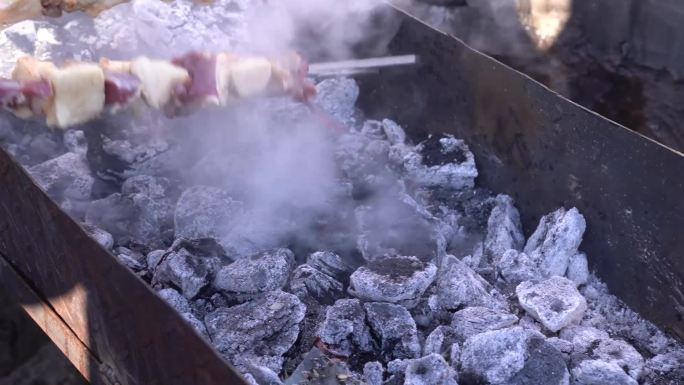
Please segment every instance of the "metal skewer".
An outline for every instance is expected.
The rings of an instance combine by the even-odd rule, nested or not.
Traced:
[[[401,55],[399,56],[394,56],[353,60],[339,61],[335,62],[315,63],[309,65],[309,74],[316,77],[335,76],[345,76],[361,74],[376,73],[382,68],[386,67],[407,66],[417,64],[417,55]]]

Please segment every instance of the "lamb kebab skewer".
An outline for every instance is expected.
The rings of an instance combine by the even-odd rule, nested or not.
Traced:
[[[152,108],[163,110],[169,116],[189,113],[199,108],[228,105],[238,100],[259,96],[271,96],[288,95],[300,100],[306,100],[315,94],[315,88],[306,78],[308,65],[302,58],[294,54],[274,59],[259,57],[242,57],[227,53],[212,54],[204,52],[192,52],[169,61],[140,57],[130,61],[114,61],[103,59],[97,64],[77,62],[58,67],[52,63],[39,61],[30,56],[19,58],[12,74],[12,79],[0,79],[0,106],[23,119],[42,117],[50,127],[66,128],[95,119],[107,110],[113,112],[141,102]]]

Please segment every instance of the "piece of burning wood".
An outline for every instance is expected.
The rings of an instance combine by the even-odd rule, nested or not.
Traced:
[[[0,107],[12,112],[20,118],[45,117],[47,124],[52,127],[65,128],[94,119],[104,111],[114,112],[139,101],[153,108],[162,110],[171,116],[191,112],[201,107],[224,106],[241,99],[259,96],[276,96],[289,95],[299,100],[306,100],[315,93],[315,87],[306,79],[307,63],[296,55],[275,59],[238,56],[224,53],[216,55],[204,52],[192,52],[169,61],[140,57],[130,61],[111,61],[103,58],[98,64],[74,62],[58,67],[52,63],[39,61],[31,56],[18,59],[11,80],[7,79],[0,82]]]

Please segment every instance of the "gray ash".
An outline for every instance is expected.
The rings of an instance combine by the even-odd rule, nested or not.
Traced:
[[[469,384],[593,384],[597,381],[655,385],[683,383],[684,347],[620,303],[587,268],[587,257],[579,248],[586,225],[579,210],[562,208],[542,218],[531,238],[525,240],[513,199],[475,186],[476,169],[473,155],[462,141],[446,135],[434,135],[415,146],[399,125],[389,120],[365,122],[354,106],[359,91],[352,79],[334,79],[319,84],[319,104],[352,128],[341,137],[330,134],[308,111],[283,100],[254,101],[229,111],[168,121],[159,118],[94,125],[61,133],[49,133],[32,126],[22,132],[7,124],[0,124],[0,142],[20,159],[47,192],[85,226],[85,231],[145,280],[254,385],[340,382],[378,385]],[[187,128],[202,127],[203,135]]]

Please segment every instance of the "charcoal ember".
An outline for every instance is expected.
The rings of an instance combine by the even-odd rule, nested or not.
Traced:
[[[161,228],[158,214],[157,205],[153,199],[139,194],[129,196],[116,193],[105,198],[91,202],[87,209],[85,217],[86,223],[99,227],[111,233],[114,237],[117,244],[124,244],[133,243],[153,246],[161,246]]]
[[[164,255],[166,254],[166,250],[153,250],[148,253],[146,257],[147,266],[150,271],[154,271],[162,260]]]
[[[357,243],[358,248],[365,260],[370,261],[386,255],[407,255],[416,256],[424,261],[430,261],[438,255],[443,235],[436,219],[428,213],[421,211],[416,202],[407,196],[400,194],[397,196],[383,196],[371,205],[360,205],[355,211],[355,215],[359,232]]]
[[[473,336],[484,332],[502,329],[510,327],[517,323],[518,319],[515,315],[499,310],[494,310],[482,307],[468,307],[454,313],[452,318],[451,327],[455,335],[456,341],[463,342]]]
[[[538,263],[543,273],[547,276],[565,276],[571,258],[577,254],[586,226],[586,221],[576,208],[568,210],[561,208],[541,218],[537,228],[525,245],[524,252]]]
[[[449,355],[452,345],[458,342],[457,331],[451,327],[443,325],[440,325],[431,332],[425,340],[423,351],[423,356],[428,355],[433,353],[443,355]]]
[[[17,128],[12,121],[13,118],[9,116],[2,116],[0,119],[0,143],[2,143],[4,149],[5,145],[20,143],[21,139],[21,135],[20,132]]]
[[[366,178],[386,174],[386,166],[389,158],[390,146],[387,141],[380,139],[372,139],[360,133],[353,132],[340,136],[337,141],[335,151],[335,156],[340,167],[346,176],[358,184]]]
[[[212,308],[226,307],[230,307],[229,302],[226,298],[226,297],[219,293],[214,293],[210,298],[209,302],[210,302]],[[213,308],[212,310],[209,311],[213,311]]]
[[[361,134],[371,139],[386,140],[387,138],[383,127],[382,122],[375,120],[368,120],[364,122],[361,128]]]
[[[547,343],[541,334],[518,327],[484,332],[471,337],[465,341],[461,353],[462,380],[466,383],[505,384],[523,384],[527,385],[540,384],[552,384],[565,385],[569,384],[569,375],[563,356],[554,347]]]
[[[305,316],[305,307],[297,297],[291,294],[280,291],[272,291],[257,299],[229,308],[220,308],[211,313],[207,314],[204,321],[213,345],[221,354],[236,365],[255,357],[260,357],[259,361],[274,372],[279,373],[282,365],[282,356],[294,345],[299,333],[299,324]]]
[[[283,372],[288,373],[292,373],[295,368],[300,365],[304,356],[310,351],[313,346],[317,346],[319,339],[318,334],[320,325],[325,321],[327,310],[330,306],[322,305],[316,300],[310,297],[303,298],[305,299],[300,299],[306,307],[305,317],[300,324],[300,332],[299,337],[295,345],[288,352],[285,357],[283,368]]]
[[[604,331],[588,326],[571,326],[563,329],[559,335],[560,338],[573,344],[573,351],[578,352],[587,352],[592,346],[596,346],[600,340],[609,339],[609,335]]]
[[[478,174],[475,163],[474,155],[470,151],[464,141],[457,139],[450,135],[432,135],[416,147],[416,153],[409,153],[404,156],[403,165],[411,179],[421,186],[438,186],[442,188],[448,187],[455,190],[473,188],[475,179]]]
[[[222,261],[226,261],[230,260],[222,246],[213,238],[186,239],[182,238],[178,238],[172,243],[171,249],[177,249],[184,248],[194,255],[209,259],[217,259]]]
[[[511,378],[510,384],[515,385],[557,384],[558,385],[569,385],[570,381],[570,377],[564,357],[554,346],[545,341],[543,337],[536,336],[532,338],[528,341],[527,354],[524,367]]]
[[[598,360],[585,360],[572,369],[573,385],[637,385],[638,382],[625,373],[618,365]]]
[[[497,264],[497,270],[506,283],[517,286],[521,282],[540,278],[540,276],[537,265],[526,253],[511,249],[504,252]]]
[[[85,156],[88,150],[88,143],[84,133],[82,130],[69,129],[63,133],[63,145],[67,148],[69,152]]]
[[[91,237],[107,250],[111,250],[114,246],[114,242],[113,238],[111,234],[95,226],[87,224],[82,224],[83,229],[85,230],[87,234]]]
[[[203,337],[207,340],[210,340],[205,326],[203,322],[198,319],[193,313],[189,312],[185,312],[180,314],[185,320],[199,335]]]
[[[554,276],[544,281],[537,283],[530,281],[526,281],[522,283],[516,288],[516,292],[520,305],[524,309],[534,318],[540,322],[550,331],[556,332],[571,324],[581,320],[587,308],[587,303],[585,299],[579,292],[572,281],[562,277]]]
[[[272,371],[281,371],[283,364],[283,357],[273,355],[263,356],[250,353],[246,353],[235,356],[231,359],[224,355],[225,358],[230,360],[230,361],[237,370],[242,373],[253,378],[251,374],[249,374],[249,368],[254,366],[267,368]]]
[[[571,257],[570,259],[568,267],[566,274],[567,278],[574,282],[577,286],[582,285],[588,282],[589,276],[588,262],[586,254],[582,253],[578,253]]]
[[[126,136],[113,136],[101,135],[101,149],[104,153],[129,165],[137,164],[153,158],[168,149],[168,143],[162,140],[145,140],[145,138],[138,137],[134,135]]]
[[[384,119],[381,123],[384,134],[387,139],[391,145],[400,145],[406,143],[406,134],[403,128],[395,122],[389,119]]]
[[[416,358],[420,356],[421,348],[418,338],[416,325],[409,312],[403,307],[399,305],[387,303],[372,302],[364,304],[368,321],[374,333],[380,341],[381,355],[386,363],[394,359],[401,359]]]
[[[170,305],[180,313],[187,313],[191,312],[190,304],[188,300],[184,297],[176,290],[172,288],[167,288],[160,290],[156,293]]]
[[[592,327],[582,326],[575,326],[562,331],[559,338],[571,342],[573,347],[572,354],[573,361],[578,362],[589,359],[597,359],[609,363],[613,363],[622,369],[634,379],[639,379],[644,366],[644,359],[636,349],[627,343],[623,341],[610,338],[607,333]]]
[[[513,202],[512,197],[505,195],[498,195],[495,199],[495,205],[491,212],[487,226],[487,231],[484,243],[484,256],[488,263],[492,265],[497,265],[499,261],[507,250],[514,250],[521,251],[525,242],[519,213]]]
[[[617,365],[625,371],[635,380],[639,380],[644,364],[644,360],[640,353],[633,347],[624,341],[613,339],[601,339],[597,346],[590,347],[589,355],[593,358],[599,359],[605,362],[613,363]]]
[[[453,256],[449,255],[443,259],[442,264],[438,273],[436,282],[437,286],[437,294],[433,297],[437,307],[448,309],[457,309],[464,306],[480,306],[494,308],[499,308],[503,305],[489,293],[488,284],[485,280],[462,262]]]
[[[63,143],[59,140],[60,138],[52,132],[42,132],[31,136],[31,133],[23,138],[29,142],[26,145],[26,150],[30,157],[32,162],[44,162],[58,157],[64,153]]]
[[[457,217],[457,223],[468,234],[478,235],[486,232],[488,220],[495,203],[495,197],[493,193],[486,189],[478,188],[455,191],[451,189],[439,186],[423,189],[429,201],[439,202],[439,205],[433,205],[447,213],[454,213]],[[463,255],[459,253],[457,255]]]
[[[32,177],[38,184],[42,188],[52,197],[61,198],[66,190],[71,188],[79,192],[78,198],[85,199],[89,198],[94,180],[91,175],[90,169],[84,157],[79,154],[69,152],[55,158],[29,168],[28,170]]]
[[[350,125],[353,124],[354,109],[359,95],[359,88],[355,80],[348,78],[333,78],[324,80],[316,85],[317,94],[313,102],[319,107],[342,123]]]
[[[254,380],[254,384],[259,385],[284,385],[276,373],[267,367],[250,364],[246,368],[248,372],[247,374]]]
[[[195,186],[183,191],[176,205],[174,217],[175,231],[175,236],[188,239],[213,238],[220,240],[224,234],[228,233],[234,226],[237,218],[243,214],[243,204],[234,200],[223,190],[208,186]],[[222,246],[228,251],[231,246],[221,242]]]
[[[387,363],[387,372],[390,374],[401,374],[403,379],[403,374],[404,374],[408,366],[411,361],[411,359],[395,359]]]
[[[331,251],[318,251],[309,255],[307,259],[307,264],[321,272],[338,280],[343,281],[350,274],[354,271],[354,268],[346,261],[337,254]]]
[[[376,301],[398,303],[409,309],[415,306],[422,295],[435,279],[437,269],[434,264],[423,262],[416,257],[396,256],[377,259],[358,269],[351,275],[349,293],[356,297],[366,301]]]
[[[515,327],[481,333],[468,338],[463,345],[461,353],[462,378],[468,383],[502,384],[506,383],[519,371],[524,367],[527,347],[527,343],[533,333],[519,327]]]
[[[366,314],[359,300],[355,299],[341,299],[327,309],[326,317],[319,330],[319,338],[329,351],[339,356],[345,357],[349,357],[353,354],[364,353],[369,353],[375,351],[375,344],[372,338],[369,327],[366,323]]]
[[[384,370],[381,362],[376,361],[372,361],[365,364],[363,368],[363,376],[364,380],[367,385],[383,385],[383,378]]]
[[[645,384],[655,384],[672,385],[684,383],[684,358],[684,349],[680,348],[665,353],[659,354],[653,357],[646,362],[644,369],[643,379]]]
[[[109,164],[102,165],[104,170],[97,174],[106,177],[111,174],[116,178],[121,178],[126,179],[138,175],[148,175],[168,177],[178,177],[179,170],[183,170],[188,157],[179,146],[172,146],[165,149],[150,151],[151,155],[142,159],[136,159],[133,163],[129,163],[112,155],[107,156],[109,162],[116,164],[116,167],[107,167]]]
[[[460,367],[461,355],[461,348],[460,344],[456,343],[453,343],[450,348],[449,351],[449,358],[452,368],[457,369]]]
[[[210,272],[210,267],[205,259],[195,256],[182,247],[180,250],[173,250],[164,255],[162,259],[154,273],[153,280],[153,284],[157,283],[167,285],[172,285],[179,288],[184,297],[190,299],[194,298],[199,294],[201,290],[209,284]]]
[[[456,377],[456,373],[444,359],[441,355],[433,353],[422,358],[410,360],[405,370],[404,378],[405,378],[404,385],[457,385]]]
[[[267,292],[280,289],[284,287],[293,268],[294,262],[294,255],[291,250],[281,248],[262,252],[238,260],[220,269],[216,275],[213,286],[228,296],[234,296],[239,299],[247,298]]]
[[[530,316],[526,314],[522,316],[521,315],[518,325],[530,330],[536,331],[541,333],[543,329],[543,325]]]
[[[569,341],[567,341],[558,337],[550,337],[552,338],[547,338],[547,342],[563,354],[566,359],[573,353],[574,345]]]
[[[313,385],[338,385],[343,384],[358,385],[362,384],[361,380],[342,360],[329,358],[324,352],[317,348],[312,348],[304,357],[301,363],[292,374],[285,382],[285,385],[298,385],[302,384]]]
[[[329,305],[333,304],[336,300],[344,297],[344,285],[334,278],[321,272],[306,264],[298,266],[293,272],[289,285],[291,293],[296,295],[301,299],[308,297],[312,297],[322,304]]]
[[[123,247],[117,247],[114,251],[119,261],[131,269],[137,272],[142,270],[146,268],[146,258],[141,252]]]
[[[151,197],[151,198],[162,199],[166,197],[171,189],[171,183],[168,178],[145,175],[138,175],[127,179],[122,185],[122,193],[126,195],[141,194]]]
[[[451,318],[451,313],[448,311],[438,306],[433,306],[434,304],[431,300],[434,296],[435,286],[433,285],[427,290],[425,297],[419,299],[417,305],[410,310],[411,313],[416,323],[419,327],[428,329],[440,325],[449,323]]]

